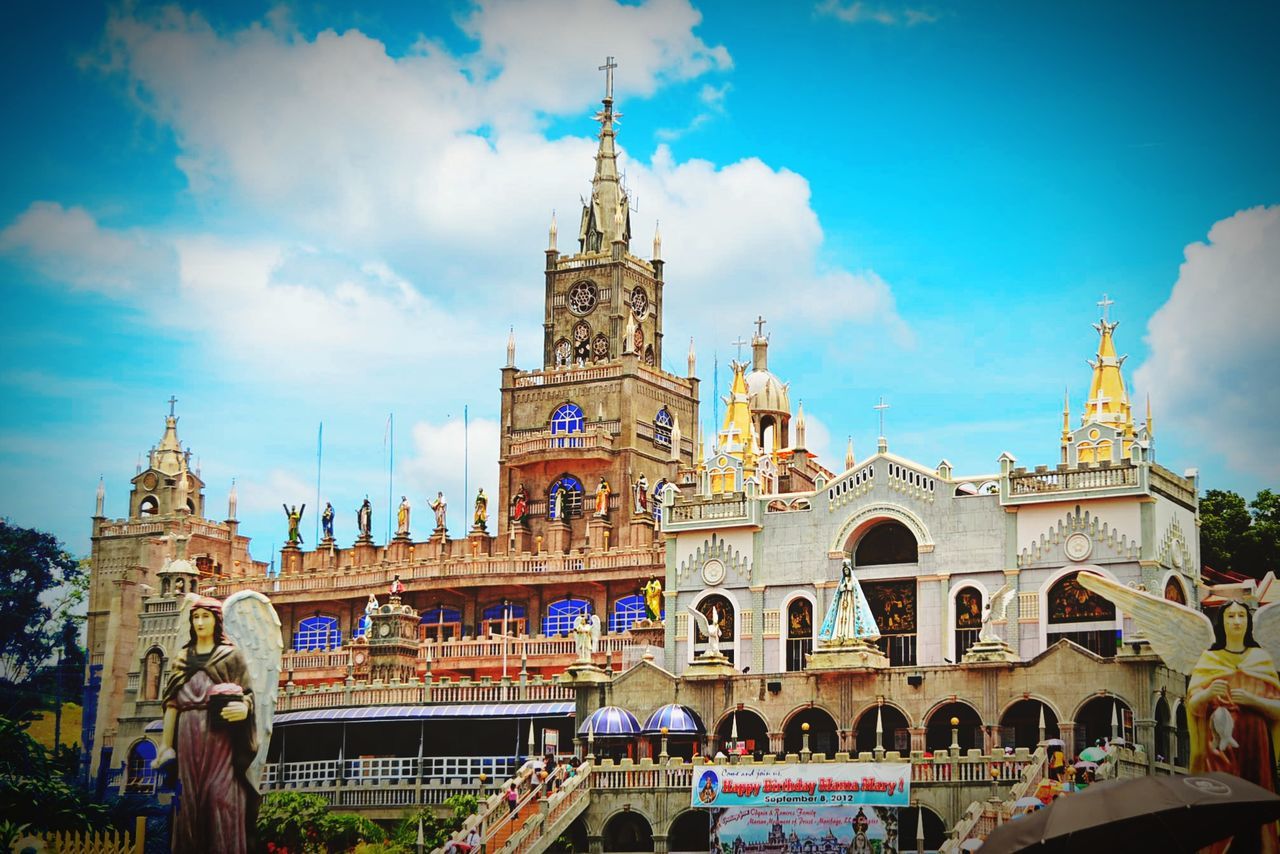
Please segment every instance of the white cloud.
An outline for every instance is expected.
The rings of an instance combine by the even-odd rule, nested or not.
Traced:
[[[896,9],[886,5],[868,3],[861,0],[822,0],[815,7],[816,13],[821,16],[832,17],[844,23],[855,24],[870,22],[888,26],[903,24],[907,26],[936,22],[940,15],[929,9],[907,7]]]
[[[805,411],[805,444],[808,451],[817,455],[819,464],[836,473],[843,471],[844,451],[843,444],[838,450],[838,457],[832,445],[832,439],[830,431],[825,422],[813,413]],[[794,439],[794,424],[792,430]]]
[[[175,260],[171,249],[165,242],[137,229],[113,230],[102,228],[86,210],[80,207],[66,208],[54,202],[37,201],[0,233],[0,252],[25,259],[44,276],[78,289],[117,295],[152,289],[167,281],[172,282]]]
[[[1207,241],[1190,244],[1169,300],[1152,316],[1146,333],[1151,355],[1134,376],[1140,392],[1150,392],[1154,407],[1157,447],[1164,427],[1187,451],[1201,446],[1224,456],[1228,466],[1239,472],[1261,473],[1272,480],[1280,473],[1280,443],[1275,426],[1280,419],[1280,398],[1272,391],[1280,359],[1280,338],[1275,331],[1280,305],[1277,277],[1280,272],[1280,205],[1245,209],[1212,225]]]
[[[442,490],[449,505],[447,520],[452,536],[463,537],[472,524],[476,491],[482,487],[489,499],[489,531],[495,533],[500,510],[498,503],[498,474],[499,434],[498,423],[493,419],[471,418],[464,431],[463,412],[459,411],[444,422],[417,422],[412,429],[412,451],[399,468],[411,496],[422,495],[426,500],[415,504],[415,513],[430,514],[427,504]],[[427,522],[416,522],[415,528],[426,531]],[[467,461],[467,471],[462,470],[464,457]]]

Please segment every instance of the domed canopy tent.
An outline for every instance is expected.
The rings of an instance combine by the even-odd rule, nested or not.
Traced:
[[[618,759],[626,757],[635,758],[635,741],[641,734],[641,727],[636,717],[628,710],[614,706],[603,706],[591,713],[578,728],[578,736],[584,740],[587,753],[601,757]]]
[[[658,708],[648,718],[643,728],[643,732],[648,738],[652,756],[660,756],[664,750],[669,755],[690,759],[697,753],[706,730],[697,713],[683,705],[672,703]],[[662,740],[665,734],[667,741],[664,747]]]

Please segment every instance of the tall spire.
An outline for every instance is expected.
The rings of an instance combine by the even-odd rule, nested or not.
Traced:
[[[852,469],[856,463],[853,440],[850,434],[848,440],[845,458],[845,469],[848,470]]]
[[[802,450],[806,449],[806,422],[803,407],[802,399],[798,405],[798,409],[795,424],[795,439],[792,447],[796,450]]]
[[[1107,320],[1108,309],[1114,302],[1105,296],[1098,304],[1102,309],[1103,316],[1094,326],[1100,337],[1096,358],[1087,362],[1093,371],[1082,424],[1102,424],[1121,429],[1127,429],[1132,424],[1132,416],[1128,406],[1128,397],[1121,368],[1127,356],[1117,356],[1114,341],[1114,332],[1119,322]]]
[[[753,433],[747,384],[745,378],[745,364],[736,361],[731,364],[734,372],[729,396],[723,399],[726,404],[726,413],[719,436],[719,448],[725,452],[740,455],[747,443],[747,439]]]
[[[694,338],[691,336],[688,354],[688,371],[687,376],[692,377],[696,376],[696,356],[694,344]]]
[[[104,478],[101,474],[99,482],[96,492],[95,511],[95,518],[102,518],[104,514],[105,485]]]
[[[507,343],[507,358],[506,367],[511,368],[515,368],[515,346],[514,327],[512,326],[509,331],[509,335]]]
[[[630,238],[629,202],[620,180],[617,164],[615,122],[622,115],[613,111],[613,72],[617,66],[610,55],[599,69],[606,72],[606,90],[602,108],[595,117],[601,124],[594,176],[592,182],[591,198],[584,202],[579,238],[581,252],[608,251],[609,246],[616,240],[628,245]]]
[[[660,230],[660,223],[655,220],[655,228],[653,244],[652,260],[661,260],[662,254],[662,240]]]
[[[548,251],[557,251],[558,233],[556,214],[553,208],[550,222],[549,233]]]

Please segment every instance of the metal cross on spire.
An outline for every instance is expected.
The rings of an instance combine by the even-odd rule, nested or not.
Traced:
[[[169,416],[172,417],[175,415],[175,405],[178,399],[174,396],[172,396],[168,401],[170,408]]]
[[[878,404],[872,407],[879,412],[879,433],[880,437],[884,437],[884,410],[890,408],[890,405],[884,402],[883,396],[881,396]]]
[[[758,319],[754,322],[756,326],[756,337],[763,337],[763,326],[766,322],[762,315],[758,315]]]
[[[608,56],[604,65],[598,67],[598,69],[606,72],[606,89],[605,100],[612,101],[613,97],[613,70],[618,67],[614,61],[614,57]]]
[[[729,343],[737,347],[737,357],[740,362],[742,354],[741,351],[742,346],[749,344],[750,342],[743,340],[740,335],[737,340]]]
[[[1102,299],[1096,303],[1102,309],[1103,321],[1105,322],[1109,321],[1108,312],[1110,306],[1114,304],[1114,301],[1110,300],[1105,292]]]

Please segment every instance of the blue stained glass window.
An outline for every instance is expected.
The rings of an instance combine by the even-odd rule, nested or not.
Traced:
[[[585,609],[590,613],[590,605],[588,601],[571,598],[549,603],[547,616],[543,620],[543,634],[547,636],[558,635],[569,635],[577,616]]]
[[[581,517],[584,492],[582,484],[576,477],[566,474],[557,479],[551,486],[548,492],[548,518],[556,519],[556,498],[558,491],[566,490],[564,505],[566,518]]]
[[[367,637],[369,628],[371,621],[369,615],[363,613],[359,620],[357,628],[354,634],[355,637]]]
[[[584,428],[584,414],[582,408],[572,403],[564,403],[556,409],[551,418],[551,434],[583,432]]]
[[[525,618],[526,612],[524,605],[512,604],[504,606],[501,602],[483,609],[482,618],[488,620],[502,620],[504,615],[504,609],[508,619]]]
[[[657,413],[654,418],[653,439],[655,446],[666,449],[670,449],[672,442],[672,428],[675,421],[669,410],[664,405]]]
[[[420,616],[420,624],[428,625],[456,623],[461,623],[461,611],[457,609],[447,608],[437,608],[422,612]]]
[[[664,406],[657,413],[655,417],[655,424],[669,428],[673,426],[673,418],[668,409]]]
[[[626,631],[635,621],[646,617],[646,610],[643,596],[635,594],[621,598],[615,602],[614,608],[609,618],[609,632],[614,633]]]
[[[341,634],[336,617],[326,616],[314,616],[305,618],[299,622],[298,627],[294,634],[293,649],[297,651],[336,648],[341,645]]]

